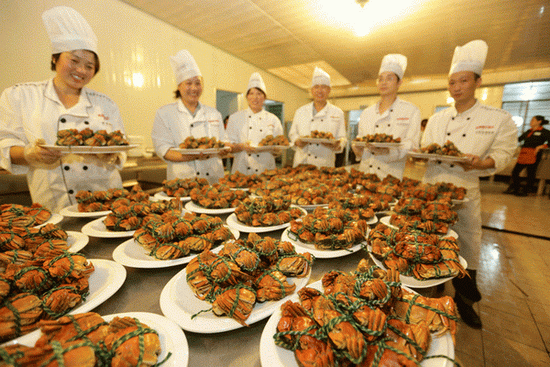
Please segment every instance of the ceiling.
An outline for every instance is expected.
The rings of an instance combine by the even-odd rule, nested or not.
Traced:
[[[369,0],[363,8],[353,0],[135,0],[122,0],[127,3],[247,62],[305,89],[309,87],[314,66],[320,66],[332,76],[333,94],[348,95],[360,94],[373,89],[382,57],[389,53],[399,53],[409,57],[403,85],[413,86],[444,78],[448,72],[454,48],[474,39],[484,39],[490,47],[483,73],[544,68],[550,68],[550,2],[546,0]],[[356,29],[367,26],[371,28],[367,35],[358,35]]]

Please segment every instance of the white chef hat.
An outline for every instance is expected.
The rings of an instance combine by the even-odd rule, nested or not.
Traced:
[[[316,85],[325,85],[330,87],[331,86],[330,75],[320,68],[319,67],[315,67],[313,74],[311,87],[315,86]]]
[[[251,76],[248,83],[247,89],[247,93],[251,88],[255,88],[259,89],[264,92],[265,95],[266,93],[266,88],[263,80],[261,76],[258,72],[254,72]]]
[[[486,42],[482,40],[475,40],[469,42],[463,46],[457,46],[455,49],[449,73],[449,75],[462,71],[471,71],[478,75],[481,75],[485,62],[488,50],[488,46]]]
[[[199,68],[195,60],[191,54],[186,50],[180,50],[175,56],[171,56],[170,60],[175,76],[177,85],[186,80],[198,76],[202,76]]]
[[[57,54],[63,52],[82,49],[92,51],[97,54],[97,38],[92,29],[85,19],[75,9],[65,6],[58,6],[45,11],[42,15],[43,22],[52,44],[52,54]]]
[[[381,65],[378,76],[379,75],[386,71],[395,73],[400,79],[402,79],[407,66],[407,57],[403,55],[399,54],[389,54],[384,56]]]

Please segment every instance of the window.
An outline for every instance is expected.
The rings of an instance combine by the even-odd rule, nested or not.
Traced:
[[[541,115],[548,119],[550,116],[550,81],[537,81],[539,82],[518,83],[508,84],[504,86],[502,101],[502,108],[512,114],[512,117],[518,128],[518,136],[530,128],[530,122],[533,116]]]

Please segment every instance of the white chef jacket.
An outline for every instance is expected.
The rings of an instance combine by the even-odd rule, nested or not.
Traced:
[[[360,170],[366,173],[373,173],[382,179],[389,174],[400,179],[402,179],[406,163],[406,155],[409,150],[418,148],[420,137],[420,111],[414,104],[397,98],[394,102],[387,110],[380,114],[379,111],[379,101],[374,105],[367,108],[361,113],[358,128],[358,137],[362,137],[369,134],[386,134],[393,135],[393,138],[401,138],[402,146],[399,148],[390,148],[390,153],[386,155],[375,155],[365,148],[361,157]]]
[[[77,155],[71,154],[62,156],[61,162],[44,167],[36,167],[12,164],[9,149],[13,146],[23,146],[43,138],[48,145],[55,145],[58,130],[73,129],[83,130],[88,127],[94,131],[103,130],[110,132],[118,130],[124,132],[122,121],[118,107],[110,98],[103,94],[84,87],[81,91],[79,102],[67,110],[59,99],[53,85],[53,79],[40,82],[18,84],[6,89],[0,97],[0,149],[1,167],[15,174],[27,174],[28,185],[33,202],[39,203],[55,212],[67,206],[76,204],[75,195],[80,190],[105,190],[111,188],[122,188],[122,180],[117,168],[121,168],[126,159],[126,154],[122,154],[122,159],[117,167],[100,165],[90,155]]]
[[[335,139],[340,139],[340,153],[347,142],[344,115],[342,110],[328,102],[326,106],[320,111],[316,113],[313,102],[299,108],[295,113],[292,125],[289,132],[289,139],[292,146],[299,137],[309,136],[313,130],[332,133]],[[299,148],[295,146],[295,153],[293,166],[295,167],[301,164],[311,164],[320,167],[335,167],[335,152],[321,144],[308,144],[303,148]]]
[[[176,102],[164,106],[158,109],[155,116],[152,132],[152,139],[156,154],[164,160],[164,156],[170,148],[177,148],[189,135],[195,138],[208,137],[214,137],[219,141],[225,141],[225,131],[221,115],[216,109],[199,103],[194,117],[179,98]],[[220,178],[224,177],[224,169],[221,157],[214,157],[204,160],[195,160],[187,162],[177,162],[167,161],[167,180],[178,178],[184,179],[194,177],[207,179],[210,184],[216,183]]]
[[[469,201],[458,207],[458,222],[453,228],[459,236],[460,253],[468,262],[468,267],[472,269],[478,269],[481,240],[481,198],[479,186],[479,177],[491,175],[505,168],[512,158],[517,146],[517,129],[509,113],[500,109],[484,105],[476,101],[475,105],[468,110],[459,114],[453,106],[437,113],[430,118],[422,137],[421,147],[425,147],[433,143],[444,144],[449,139],[463,153],[478,155],[482,160],[490,156],[496,162],[493,169],[464,171],[459,165],[436,161],[428,161],[424,181],[428,183],[449,182],[466,188]]]
[[[277,116],[263,109],[255,114],[249,107],[247,110],[239,111],[229,116],[226,132],[228,141],[235,144],[249,142],[251,146],[258,146],[259,142],[268,135],[278,136],[283,134],[282,124]],[[264,152],[250,153],[242,151],[234,154],[234,160],[232,168],[232,173],[239,172],[246,175],[259,174],[266,170],[270,170],[276,168],[274,155],[270,152]]]

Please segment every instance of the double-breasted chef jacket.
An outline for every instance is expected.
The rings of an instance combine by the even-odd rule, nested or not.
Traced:
[[[326,106],[319,112],[315,110],[313,101],[299,108],[295,113],[292,125],[289,132],[289,139],[292,146],[299,137],[309,136],[313,130],[324,132],[329,132],[333,134],[334,138],[340,140],[340,153],[347,142],[344,115],[342,110],[328,102]],[[302,148],[295,147],[295,152],[293,166],[295,167],[301,164],[310,164],[319,167],[335,167],[335,152],[321,144],[311,143]]]
[[[249,108],[230,115],[227,126],[226,133],[229,142],[236,144],[249,142],[251,146],[258,146],[259,142],[267,136],[271,135],[275,137],[283,134],[282,124],[277,116],[263,109],[256,114]],[[271,152],[263,152],[249,153],[245,151],[234,153],[234,160],[232,168],[232,173],[239,172],[246,175],[259,174],[266,170],[271,170],[276,168],[275,159]]]
[[[398,148],[389,148],[389,154],[381,155],[377,155],[366,149],[363,150],[360,165],[360,170],[366,173],[373,173],[382,179],[388,175],[391,175],[402,180],[406,162],[406,155],[409,150],[414,149],[418,149],[420,137],[420,111],[414,104],[397,98],[391,106],[384,113],[379,113],[379,102],[374,105],[367,108],[361,113],[358,128],[358,137],[362,137],[366,135],[383,134],[391,135],[395,138],[401,138],[402,145]]]
[[[178,148],[180,143],[190,136],[197,138],[206,137],[214,137],[219,141],[225,141],[225,131],[221,115],[216,109],[199,103],[194,117],[179,98],[176,102],[164,106],[158,109],[155,116],[152,132],[152,140],[156,154],[164,160],[164,156],[170,148]],[[177,162],[167,161],[167,179],[206,178],[210,184],[217,183],[224,175],[223,163],[221,157],[213,157],[208,159],[185,162]]]
[[[46,144],[55,145],[58,130],[73,129],[82,130],[89,127],[92,131],[103,130],[110,132],[118,130],[125,132],[118,107],[108,96],[85,87],[82,88],[78,104],[66,109],[59,99],[53,85],[53,79],[41,82],[17,84],[5,90],[0,98],[0,144],[1,166],[14,174],[27,174],[28,185],[33,202],[39,203],[55,212],[70,205],[76,204],[75,195],[80,190],[98,191],[113,188],[122,188],[122,182],[118,169],[122,167],[126,159],[126,154],[122,153],[118,166],[104,165],[90,155],[63,155],[60,162],[44,167],[25,166],[12,164],[9,150],[13,146],[24,146],[39,139],[44,139]]]
[[[478,269],[481,240],[481,198],[479,186],[479,177],[491,175],[505,168],[512,158],[517,146],[517,129],[509,113],[500,109],[484,105],[476,101],[473,107],[459,114],[453,106],[437,113],[430,118],[422,137],[421,146],[425,147],[433,143],[442,145],[448,140],[454,143],[457,148],[463,153],[477,155],[482,160],[490,156],[495,162],[495,167],[487,170],[473,170],[465,171],[459,164],[436,161],[428,161],[424,181],[428,183],[447,182],[467,189],[466,197],[468,201],[458,207],[458,222],[453,228],[459,236],[460,253],[468,262],[468,268]]]

